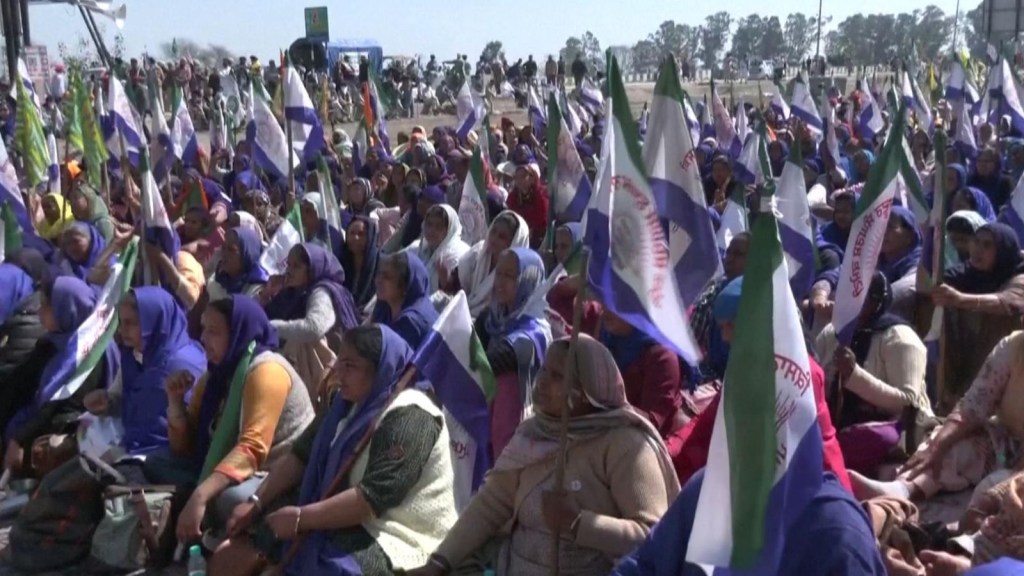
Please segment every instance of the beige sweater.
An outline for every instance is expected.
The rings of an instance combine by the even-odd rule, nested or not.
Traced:
[[[926,391],[925,375],[927,366],[927,352],[925,346],[912,327],[905,325],[895,325],[873,336],[865,362],[857,366],[844,386],[868,403],[898,419],[905,406],[915,406],[918,410],[920,421],[934,416]],[[815,347],[829,382],[835,379],[835,369],[832,358],[839,345],[833,325],[829,324],[817,338]]]
[[[615,560],[631,551],[642,542],[677,495],[668,493],[657,454],[642,432],[634,428],[621,428],[610,431],[604,436],[569,448],[566,467],[566,487],[581,511],[575,539],[575,546],[601,551],[614,564]],[[554,474],[555,461],[554,457],[518,471],[492,471],[436,551],[455,567],[492,538],[509,535],[515,528],[519,513],[527,496]],[[548,550],[537,550],[536,561],[547,562]]]

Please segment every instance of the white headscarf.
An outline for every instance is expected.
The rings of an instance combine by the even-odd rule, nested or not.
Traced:
[[[445,204],[438,204],[428,209],[427,216],[436,208],[444,211],[448,224],[446,237],[434,248],[428,247],[422,233],[419,239],[409,246],[408,250],[414,252],[425,263],[429,277],[431,294],[439,289],[439,266],[450,272],[455,269],[463,255],[469,251],[470,247],[461,239],[462,227],[458,214],[452,206]]]
[[[459,263],[459,278],[462,289],[466,292],[471,315],[475,318],[489,305],[494,279],[493,262],[489,245],[490,229],[488,230],[488,237],[474,245],[461,259]],[[530,231],[527,223],[521,216],[511,210],[505,210],[498,215],[491,224],[492,229],[498,220],[508,215],[515,218],[518,225],[512,240],[510,247],[529,247]]]

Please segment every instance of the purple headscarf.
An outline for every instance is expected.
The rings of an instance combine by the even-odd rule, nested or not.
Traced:
[[[90,247],[85,262],[80,263],[73,260],[62,250],[63,259],[67,266],[66,269],[76,277],[83,280],[87,277],[89,270],[98,263],[98,259],[106,245],[105,241],[102,235],[96,228],[89,224],[82,222],[76,222],[70,226],[68,230],[77,230],[81,233],[85,234],[89,239]]]
[[[890,284],[895,283],[917,267],[922,253],[922,237],[913,214],[909,209],[903,206],[893,206],[889,218],[898,218],[903,222],[903,226],[910,229],[915,236],[906,252],[890,262],[884,255],[879,254],[878,269],[886,278]]]
[[[324,288],[329,295],[335,312],[336,322],[335,326],[339,326],[347,330],[359,324],[359,316],[356,312],[352,295],[344,285],[345,273],[337,258],[319,245],[304,243],[292,249],[303,251],[308,262],[309,282],[305,288],[285,288],[267,304],[267,315],[276,320],[292,320],[306,317],[308,297],[318,288]]]
[[[212,424],[221,411],[221,406],[227,397],[236,368],[248,349],[249,344],[255,342],[253,358],[264,352],[276,350],[279,346],[279,339],[265,312],[254,299],[243,295],[233,295],[230,300],[231,312],[229,320],[229,328],[230,332],[228,349],[223,359],[217,364],[209,362],[207,366],[207,378],[201,401],[196,444],[196,455],[201,465],[209,449],[212,437]]]
[[[219,267],[214,280],[230,294],[237,294],[242,292],[247,285],[256,284],[265,284],[269,279],[269,275],[259,262],[262,252],[262,246],[261,239],[258,233],[250,228],[238,227],[228,230],[228,234],[235,234],[239,240],[242,264],[242,274],[237,277],[231,277]]]
[[[407,251],[400,253],[406,257],[409,276],[404,299],[398,317],[393,319],[391,308],[386,302],[378,301],[375,305],[371,318],[372,322],[388,326],[414,348],[418,348],[439,314],[430,299],[429,282],[429,274],[424,263],[417,255]]]

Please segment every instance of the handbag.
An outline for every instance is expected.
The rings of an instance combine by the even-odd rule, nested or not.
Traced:
[[[93,559],[112,569],[133,571],[151,564],[161,565],[168,562],[173,543],[173,530],[168,530],[171,524],[172,501],[174,497],[174,487],[157,485],[141,486],[111,485],[104,491],[104,515],[93,536],[90,554]]]

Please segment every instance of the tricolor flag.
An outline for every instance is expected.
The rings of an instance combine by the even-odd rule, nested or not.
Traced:
[[[295,200],[290,211],[282,221],[260,258],[259,263],[269,274],[274,275],[284,274],[287,267],[287,256],[292,247],[303,242],[303,230],[301,221],[300,202]]]
[[[616,60],[612,56],[609,76],[612,113],[604,137],[596,190],[586,213],[584,243],[592,248],[587,279],[607,307],[642,332],[658,340],[692,364],[701,360],[701,353],[693,335],[672,265],[668,244],[657,207],[657,200],[647,178],[638,146],[638,136]]]
[[[170,138],[175,156],[182,161],[183,166],[196,166],[198,162],[198,154],[199,148],[197,134],[187,106],[187,102],[181,89],[177,87],[173,93],[172,121],[170,127]]]
[[[592,195],[592,187],[575,144],[575,139],[556,99],[556,94],[549,95],[547,135],[549,166],[549,175],[548,187],[553,215],[559,222],[576,222],[580,221]]]
[[[74,356],[67,355],[65,362],[58,366],[51,382],[63,384],[53,390],[40,389],[38,394],[43,402],[62,400],[71,397],[81,386],[103,356],[117,329],[118,323],[117,308],[125,293],[130,289],[138,254],[138,240],[132,240],[125,250],[114,264],[110,275],[102,289],[95,309],[72,336],[67,346],[75,351]]]
[[[487,237],[489,220],[487,199],[488,183],[488,170],[483,160],[481,147],[476,147],[470,161],[469,171],[463,185],[458,211],[458,215],[462,225],[462,240],[471,246]]]
[[[490,454],[490,416],[489,407],[496,393],[496,380],[487,359],[486,352],[473,328],[473,322],[464,291],[460,291],[441,313],[417,351],[412,361],[424,378],[430,381],[443,410],[451,441],[454,472],[453,488],[457,510],[461,512],[468,504],[492,464]]]
[[[762,212],[755,222],[736,322],[736,329],[714,425],[709,455],[695,512],[692,531],[686,549],[686,561],[703,567],[706,574],[777,574],[789,526],[796,521],[819,490],[823,479],[822,444],[808,354],[783,252],[776,219],[771,212]]]
[[[485,111],[483,99],[471,88],[470,80],[467,76],[457,95],[456,100],[457,128],[456,133],[460,142],[465,142],[470,132],[475,129],[479,122],[483,119]]]
[[[701,177],[695,158],[695,145],[693,133],[689,130],[685,111],[686,99],[679,82],[678,67],[674,58],[670,54],[661,66],[652,101],[649,132],[643,148],[644,163],[660,216],[668,221],[668,247],[670,264],[674,272],[680,296],[685,307],[692,305],[708,283],[723,272],[713,226],[708,213]]]
[[[792,98],[790,110],[792,115],[804,122],[812,134],[820,135],[823,131],[823,123],[812,95],[804,77],[804,73],[800,72],[794,82]]]
[[[847,345],[851,342],[867,292],[876,269],[893,202],[906,183],[902,170],[903,163],[909,163],[903,143],[907,110],[906,106],[900,106],[883,149],[868,178],[856,207],[836,290],[833,321],[839,341]]]
[[[794,295],[802,299],[810,289],[816,274],[815,251],[815,236],[805,185],[802,153],[799,146],[795,146],[785,164],[778,182],[776,196],[779,215],[779,232],[790,276],[791,289]]]
[[[391,150],[389,136],[387,131],[386,112],[381,100],[377,76],[372,65],[369,70],[369,81],[365,83],[363,87],[364,109],[364,116],[367,132],[373,144],[380,144],[387,150]]]
[[[47,181],[47,170],[49,163],[49,154],[47,148],[47,142],[39,109],[31,100],[30,95],[23,82],[18,82],[16,86],[17,94],[15,146],[22,159],[24,176],[29,188],[33,190],[42,183]]]
[[[298,71],[292,66],[287,66],[283,90],[284,106],[284,117],[290,122],[292,145],[296,155],[306,163],[315,161],[325,147],[324,128]]]

